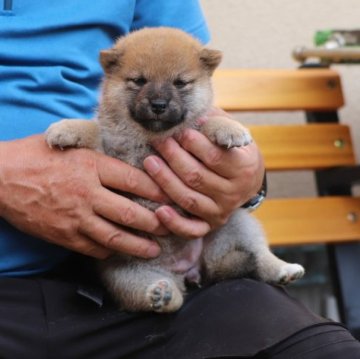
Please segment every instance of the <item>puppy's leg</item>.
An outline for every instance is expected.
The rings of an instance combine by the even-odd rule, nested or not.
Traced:
[[[273,254],[268,248],[269,247],[265,247],[256,255],[257,261],[257,268],[256,273],[260,279],[264,281],[269,283],[282,285],[286,285],[298,279],[302,278],[305,272],[304,268],[300,265],[295,263],[288,263],[280,259]]]
[[[251,228],[251,225],[247,225],[247,218],[246,214],[244,210],[239,209],[232,215],[226,224],[215,231],[209,233],[204,239],[204,244],[203,259],[205,266],[205,275],[207,280],[212,281],[216,281],[223,280],[227,278],[233,278],[249,276],[256,270],[256,260],[253,241],[259,242],[264,240],[262,233],[258,233],[258,227]],[[242,226],[244,222],[246,225]]]
[[[57,147],[61,148],[70,147],[83,147],[87,148],[98,149],[100,145],[99,134],[99,129],[97,124],[95,121],[81,120],[75,120],[65,119],[50,125],[45,134],[46,141],[50,147]]]
[[[276,257],[270,250],[267,244],[261,227],[257,220],[253,217],[245,210],[240,209],[235,212],[226,225],[214,232],[209,234],[205,239],[204,259],[206,274],[210,281],[214,281],[229,278],[249,276],[249,275],[269,283],[278,284],[286,284],[302,277],[304,273],[304,269],[301,265],[288,263]]]
[[[216,144],[226,148],[239,147],[245,146],[252,142],[252,138],[248,129],[236,121],[223,116],[214,116],[204,123],[201,128],[201,132],[207,136],[212,142]]]
[[[184,288],[183,281],[164,269],[159,267],[154,267],[144,263],[128,263],[121,265],[117,262],[112,262],[111,259],[101,264],[101,274],[107,287],[116,301],[120,303],[124,309],[132,311],[152,311],[162,313],[169,312],[173,312],[179,309],[183,302],[183,294]]]

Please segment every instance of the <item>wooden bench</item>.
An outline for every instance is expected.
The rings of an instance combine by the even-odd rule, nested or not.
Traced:
[[[228,111],[292,111],[296,110],[307,111],[337,111],[344,103],[339,75],[334,71],[327,69],[302,69],[300,70],[219,70],[215,73],[214,80],[216,105]],[[288,245],[347,241],[360,239],[360,199],[347,196],[282,199],[269,199],[254,213],[262,222],[272,245]],[[323,170],[338,167],[356,166],[349,126],[336,123],[302,124],[300,125],[258,125],[249,127],[264,156],[267,171]]]
[[[359,248],[360,232],[360,199],[351,195],[352,179],[359,179],[359,169],[356,164],[349,127],[339,123],[337,112],[344,104],[340,78],[337,72],[326,68],[311,68],[292,70],[254,70],[220,69],[214,74],[215,104],[227,111],[305,111],[307,122],[303,124],[272,125],[268,123],[249,127],[264,156],[267,171],[284,171],[311,170],[315,172],[319,196],[312,198],[268,198],[254,214],[263,224],[271,245],[299,245],[325,243],[337,243],[330,247],[337,293],[342,319],[351,327],[351,318],[355,313],[359,320],[352,329],[360,338],[360,308],[357,302],[360,295],[360,288],[354,295],[353,284],[349,279],[349,271],[356,270],[360,276],[360,252]],[[358,259],[354,255],[349,261],[349,252],[352,250],[359,254]],[[342,182],[342,170],[347,173]],[[351,261],[352,266],[344,271]]]

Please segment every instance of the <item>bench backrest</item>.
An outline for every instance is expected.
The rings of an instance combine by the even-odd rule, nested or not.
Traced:
[[[327,69],[271,70],[227,70],[218,69],[214,76],[215,104],[227,111],[295,111],[293,110],[327,112],[336,111],[342,107],[344,102],[340,78],[335,71]],[[360,221],[353,220],[360,216],[360,200],[355,197],[339,197],[303,198],[269,199],[254,213],[262,221],[271,245],[291,245],[356,240],[360,239]],[[352,166],[356,164],[349,126],[328,122],[330,123],[295,125],[262,125],[249,127],[264,156],[266,168],[270,171],[289,170],[293,171],[301,169],[315,170],[346,166]]]

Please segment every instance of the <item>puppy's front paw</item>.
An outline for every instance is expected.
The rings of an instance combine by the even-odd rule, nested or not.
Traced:
[[[162,279],[157,281],[148,287],[146,292],[146,296],[152,310],[156,312],[173,312],[179,309],[183,302],[183,297],[181,293],[175,285],[176,284],[170,283],[167,279]]]
[[[50,147],[58,147],[62,149],[66,147],[74,147],[97,148],[99,145],[99,137],[97,124],[93,121],[81,120],[72,120],[67,119],[59,121],[53,124],[46,130],[45,134],[45,138],[47,142]]]
[[[70,130],[68,120],[63,120],[53,124],[46,130],[45,134],[45,138],[47,142],[50,147],[58,147],[62,149],[66,147],[78,147],[79,142],[81,142],[80,136],[74,131]]]
[[[226,117],[217,116],[209,119],[202,127],[202,132],[214,143],[220,146],[224,147],[228,149],[234,147],[242,147],[247,145],[252,142],[252,138],[249,130],[239,123]]]
[[[282,267],[279,273],[277,284],[282,285],[286,285],[301,278],[302,278],[305,273],[304,269],[301,265],[297,264],[290,264],[288,263]]]

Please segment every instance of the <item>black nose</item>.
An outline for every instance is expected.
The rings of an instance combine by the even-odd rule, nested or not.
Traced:
[[[164,113],[167,107],[168,103],[166,100],[162,99],[154,99],[156,100],[151,100],[150,103],[152,111],[156,114],[159,114]]]

